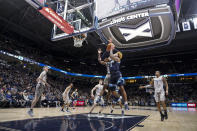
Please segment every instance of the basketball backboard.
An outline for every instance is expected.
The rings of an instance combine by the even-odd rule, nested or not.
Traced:
[[[55,2],[56,8],[56,13],[61,16],[62,16],[64,20],[74,27],[74,33],[70,35],[65,33],[58,28],[57,27],[55,24],[52,31],[52,40],[54,41],[64,39],[73,36],[88,32],[90,32],[94,27],[94,22],[93,24],[94,18],[94,4],[89,0],[83,0],[79,1],[75,0],[59,0]]]

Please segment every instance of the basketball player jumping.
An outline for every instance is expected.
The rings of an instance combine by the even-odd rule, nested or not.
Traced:
[[[94,103],[89,113],[91,114],[94,109],[97,105],[97,104],[101,104],[99,105],[104,106],[104,102],[103,97],[98,98],[100,97],[99,96],[101,92],[103,89],[103,80],[100,79],[99,82],[100,83],[96,85],[91,91],[91,97],[94,98]],[[103,108],[101,108],[101,111],[100,109],[99,114],[103,111]],[[94,93],[95,89],[96,91],[95,96]]]
[[[74,105],[72,106],[76,107],[78,98],[78,89],[75,89],[74,93],[73,91],[71,95],[72,99]]]
[[[36,87],[34,100],[32,101],[30,110],[27,112],[32,118],[33,116],[33,109],[36,104],[43,93],[44,91],[45,86],[51,87],[50,86],[47,82],[47,73],[49,69],[49,68],[48,66],[44,66],[43,69],[42,73],[40,75],[37,79],[37,83]]]
[[[155,87],[153,88],[155,89],[154,94],[155,100],[157,104],[157,107],[160,113],[161,117],[161,121],[162,121],[165,119],[163,118],[168,119],[167,108],[166,109],[165,98],[165,94],[168,95],[168,89],[169,89],[167,81],[162,75],[161,77],[160,71],[156,71],[155,74],[156,77],[151,80],[150,85],[142,86],[140,86],[140,89],[145,88]],[[164,115],[162,112],[160,106],[160,101],[162,105],[164,110]],[[165,92],[163,87],[164,83],[166,87],[166,92]]]
[[[99,63],[106,66],[107,70],[107,72],[106,76],[104,80],[104,87],[102,91],[101,89],[100,96],[103,97],[103,95],[104,91],[108,88],[110,81],[110,75],[111,77],[110,70],[111,58],[109,57],[104,59],[104,61],[101,60],[101,53],[102,53],[101,49],[98,49],[98,59]],[[119,96],[116,91],[114,94],[115,95],[112,95],[112,91],[109,90],[108,94],[107,95],[107,102],[106,102],[108,105],[108,101],[111,96],[114,101],[115,101],[115,98],[119,98]],[[123,111],[122,113],[124,113]],[[122,104],[121,105],[122,107]]]
[[[69,85],[65,90],[62,95],[64,103],[62,107],[61,111],[64,112],[64,108],[66,104],[66,111],[69,112],[71,111],[69,111],[69,107],[71,100],[70,102],[69,95],[70,91],[73,87],[73,83],[70,83]]]
[[[117,68],[117,73],[118,72],[120,73],[120,77],[121,75],[120,71],[119,70],[120,62],[120,58],[118,57],[119,55],[117,54],[120,54],[122,60],[122,54],[121,52],[117,52],[115,55],[115,57],[113,57],[114,55],[112,50],[112,57],[114,58],[111,58],[111,55],[109,58],[105,58],[105,59],[103,62],[101,59],[101,54],[102,52],[100,48],[98,51],[98,60],[100,64],[101,62],[101,64],[106,66],[107,68],[107,74],[104,81],[104,89],[101,93],[100,96],[102,96],[104,92],[104,90],[108,87],[110,79],[112,78],[110,78],[112,75],[112,73],[116,72],[116,70],[115,72],[116,68]],[[127,99],[127,95],[123,85],[122,84],[118,84],[120,85],[120,90],[122,95],[124,99],[125,110],[129,110]],[[109,44],[115,45],[112,43],[112,39],[110,37],[109,42]],[[112,60],[115,58],[117,60],[119,60],[119,62]],[[118,66],[116,67],[115,68],[116,64]],[[115,47],[116,46],[112,47],[115,48]]]
[[[112,85],[115,84],[120,87],[120,90],[122,95],[124,99],[125,110],[129,110],[127,99],[127,95],[124,87],[124,79],[122,79],[122,75],[119,68],[120,66],[121,61],[122,57],[122,54],[119,50],[117,53],[113,54],[113,50],[115,49],[115,45],[112,43],[112,39],[110,39],[109,43],[111,44],[110,57],[112,61],[111,62],[110,66],[111,80],[110,80]]]

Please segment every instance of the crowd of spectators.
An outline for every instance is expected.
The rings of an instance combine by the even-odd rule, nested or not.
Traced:
[[[1,63],[0,68],[0,106],[3,107],[7,107],[11,106],[16,107],[25,107],[30,106],[30,104],[34,97],[35,88],[36,84],[36,79],[39,75],[39,72],[34,71],[34,72],[29,70],[29,69],[19,64],[19,65],[16,64],[15,66],[7,64],[8,63]],[[56,88],[47,87],[49,88],[45,88],[45,93],[43,94],[42,101],[46,101],[44,100],[51,101],[57,101],[61,99],[60,91],[58,88],[54,89]],[[55,86],[59,87],[58,86],[59,83],[55,83]]]

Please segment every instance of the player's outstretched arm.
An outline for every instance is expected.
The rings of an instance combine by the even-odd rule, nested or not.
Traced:
[[[97,87],[95,86],[91,91],[91,97],[94,97],[94,91],[95,91]]]
[[[98,60],[100,64],[105,65],[106,65],[106,62],[105,62],[101,60],[101,55],[102,51],[99,47],[98,52]]]
[[[143,86],[138,87],[141,89],[148,88],[153,88],[154,84],[154,80],[152,79],[149,84],[150,85]]]
[[[146,87],[144,86],[139,86],[139,89],[144,89]]]

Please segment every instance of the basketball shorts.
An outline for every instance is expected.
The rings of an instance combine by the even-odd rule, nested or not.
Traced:
[[[66,104],[71,102],[72,101],[68,98],[70,97],[66,94],[62,94],[63,100],[65,105]]]
[[[117,86],[123,86],[124,84],[125,83],[123,77],[122,79],[122,75],[120,71],[115,72],[111,73],[110,82],[109,86],[109,90],[114,91],[117,89]]]
[[[154,97],[156,102],[165,101],[165,92],[163,91],[159,92],[155,92]]]
[[[104,105],[104,101],[102,96],[99,100],[99,96],[95,96],[94,100],[94,104],[97,104]]]
[[[38,98],[43,94],[44,90],[44,88],[45,86],[39,83],[36,85],[35,96],[35,97],[39,97]]]

